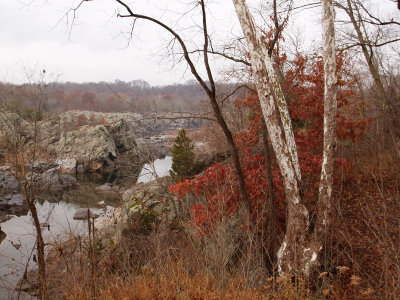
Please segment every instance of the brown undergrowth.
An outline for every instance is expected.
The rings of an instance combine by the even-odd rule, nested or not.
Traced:
[[[305,283],[300,279],[285,279],[266,273],[255,250],[246,242],[249,234],[237,232],[227,239],[226,232],[233,232],[222,228],[219,234],[217,229],[211,237],[199,237],[191,233],[184,221],[172,225],[154,224],[152,231],[136,222],[126,231],[118,244],[105,247],[98,242],[91,244],[83,238],[73,237],[68,242],[53,248],[49,270],[49,286],[53,287],[52,294],[54,299],[238,299],[398,299],[400,295],[400,230],[399,176],[394,163],[383,163],[383,155],[378,162],[367,158],[363,161],[355,161],[352,171],[343,175],[335,193],[336,222],[321,258],[321,268],[312,282]],[[95,280],[90,279],[92,267],[88,256],[90,245],[96,245]],[[241,248],[231,248],[241,243]]]

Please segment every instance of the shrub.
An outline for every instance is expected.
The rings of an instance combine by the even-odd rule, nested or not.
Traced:
[[[185,129],[181,129],[178,134],[175,140],[172,153],[172,161],[173,159],[172,168],[170,174],[174,181],[178,182],[190,176],[191,176],[194,163],[194,158],[193,145],[191,139],[187,135]]]

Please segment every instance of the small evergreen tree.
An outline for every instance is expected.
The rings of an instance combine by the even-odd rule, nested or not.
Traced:
[[[181,181],[191,175],[191,171],[194,164],[194,158],[193,145],[191,139],[187,135],[185,129],[181,129],[178,134],[175,140],[172,153],[172,170],[170,170],[170,175],[174,181]]]

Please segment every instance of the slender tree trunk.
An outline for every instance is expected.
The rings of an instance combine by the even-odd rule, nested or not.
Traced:
[[[358,40],[369,69],[371,75],[375,83],[377,90],[378,97],[383,101],[383,112],[389,116],[391,124],[388,127],[390,133],[394,143],[398,157],[400,157],[400,135],[399,122],[396,116],[397,108],[393,106],[390,100],[388,95],[385,90],[380,72],[377,64],[375,59],[372,47],[368,50],[369,39],[365,31],[363,34],[360,24],[363,20],[357,20],[353,9],[352,0],[347,0],[347,8],[341,5],[339,5],[348,15],[355,30],[357,35]],[[358,19],[360,19],[360,16],[358,12]]]
[[[385,91],[377,65],[373,56],[368,50],[367,45],[367,40],[368,38],[363,35],[361,28],[358,23],[355,17],[353,8],[351,0],[347,0],[347,5],[348,5],[347,9],[344,9],[348,15],[355,30],[364,56],[366,60],[369,70],[373,78],[376,85],[379,97],[388,105],[389,103],[387,95]]]
[[[332,206],[331,202],[333,185],[334,167],[336,140],[337,95],[336,53],[335,40],[333,0],[322,0],[323,24],[323,41],[324,63],[324,122],[323,124],[324,132],[323,159],[319,189],[318,210],[318,215],[315,230],[316,237],[319,241],[324,242],[326,233],[328,232],[331,221],[331,216]]]
[[[33,195],[32,191],[29,189],[33,188],[31,187],[26,189],[24,194],[25,194],[27,204],[32,216],[36,232],[36,239],[38,259],[39,279],[39,288],[40,294],[39,296],[40,300],[49,300],[48,292],[46,276],[46,266],[45,259],[44,242],[42,234],[42,228],[41,228],[37,212]]]

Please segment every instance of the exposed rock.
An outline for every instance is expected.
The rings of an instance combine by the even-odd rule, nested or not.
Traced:
[[[62,135],[56,149],[58,153],[62,153],[62,157],[67,158],[74,158],[77,160],[87,169],[97,170],[101,168],[107,161],[116,157],[116,147],[112,136],[104,125],[90,126],[86,125],[81,127],[77,130],[70,131]]]
[[[0,167],[0,191],[4,192],[16,190],[18,189],[18,182],[15,178],[11,171],[11,167],[7,166],[2,166],[4,167]]]
[[[22,136],[27,136],[29,131],[29,123],[27,122],[16,113],[1,111],[0,114],[0,137],[5,138],[11,142],[15,141]]]
[[[116,208],[118,209],[113,210],[110,214],[100,217],[95,220],[95,227],[100,233],[100,237],[102,241],[102,245],[105,246],[117,244],[120,240],[122,236],[123,231],[128,228],[128,220],[126,215],[121,208]]]
[[[177,205],[177,200],[175,196],[169,193],[163,187],[164,182],[153,181],[148,183],[136,186],[126,191],[123,196],[123,201],[124,209],[128,216],[131,218],[144,213],[153,213],[157,218],[159,220],[166,218],[171,221],[176,217],[176,214],[174,204]]]
[[[112,183],[106,183],[104,184],[99,186],[95,188],[95,189],[104,193],[117,193],[119,190],[119,186],[111,184]]]
[[[135,133],[132,127],[130,127],[125,119],[122,118],[118,121],[113,123],[108,126],[109,131],[112,136],[114,140],[115,145],[118,151],[122,153],[128,151],[133,150],[137,145],[135,135]]]
[[[4,222],[10,219],[9,215],[22,215],[26,213],[28,209],[25,203],[24,198],[22,194],[8,194],[0,197],[0,223]]]
[[[83,165],[78,165],[76,171],[77,169],[77,173],[82,174],[80,173],[84,173],[85,170]]]
[[[34,171],[38,173],[43,172],[52,168],[54,168],[58,166],[58,164],[54,162],[45,160],[41,160],[34,162],[33,167]]]
[[[115,158],[124,153],[132,158],[136,164],[157,158],[161,158],[169,153],[168,137],[162,135],[165,131],[178,129],[182,127],[192,127],[192,121],[188,119],[182,120],[175,118],[175,114],[166,114],[162,116],[155,114],[142,115],[134,113],[103,113],[87,111],[75,111],[66,112],[50,120],[41,122],[38,138],[40,148],[47,150],[47,155],[60,157],[62,161],[62,172],[69,174],[74,172],[108,170],[115,168]],[[8,113],[10,121],[18,127],[18,137],[25,137],[28,141],[31,134],[30,124],[16,114]],[[53,167],[45,162],[41,162],[35,165],[35,172],[42,172]],[[149,149],[146,153],[138,146],[137,137],[146,138],[141,141],[141,145]],[[63,161],[67,159],[77,159],[76,165],[71,161],[72,165],[68,165]],[[0,128],[7,128],[9,121],[0,121]],[[8,134],[4,129],[0,135]],[[154,138],[147,137],[160,135]],[[79,164],[83,166],[78,168]]]
[[[5,198],[7,199],[8,197],[8,201],[7,204],[11,206],[19,206],[24,204],[24,198],[22,194],[16,194],[12,195],[7,195]]]
[[[66,158],[68,159],[57,160],[56,162],[60,168],[61,169],[61,173],[66,174],[75,174],[77,170],[77,160],[74,158]]]
[[[41,190],[49,189],[52,190],[61,190],[74,188],[78,186],[78,182],[77,182],[76,178],[66,174],[61,174],[60,169],[58,168],[53,168],[49,170],[38,176],[38,180],[36,184],[37,188]]]
[[[86,220],[88,217],[88,209],[83,208],[79,208],[74,214],[73,219],[78,220]],[[93,218],[98,218],[99,216],[99,215],[95,213],[90,210],[89,211],[90,217]]]

